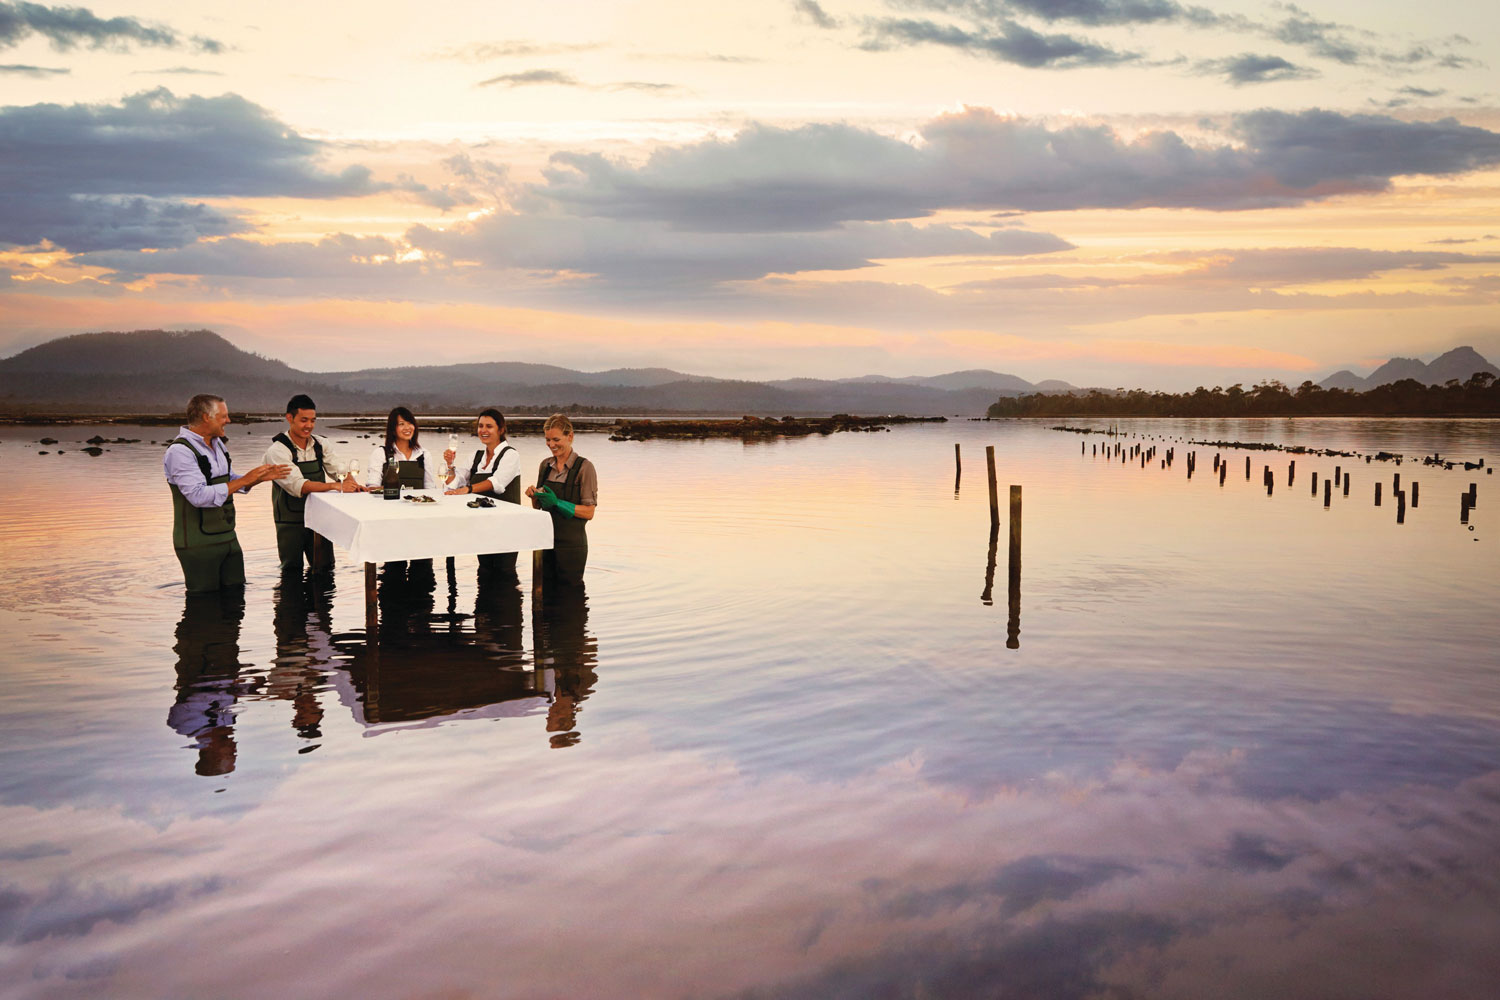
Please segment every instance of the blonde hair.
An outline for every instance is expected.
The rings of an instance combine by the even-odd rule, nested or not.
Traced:
[[[574,427],[570,419],[565,415],[561,413],[554,413],[544,421],[543,429],[544,433],[555,428],[560,428],[565,435],[572,435],[574,432]]]

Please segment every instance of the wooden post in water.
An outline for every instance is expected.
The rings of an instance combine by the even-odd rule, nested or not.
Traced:
[[[955,497],[959,493],[961,481],[961,460],[960,447],[959,443],[955,442]]]
[[[1007,648],[1014,649],[1019,647],[1020,590],[1021,570],[1022,506],[1022,486],[1013,484],[1009,488],[1010,511],[1009,538]]]
[[[1295,460],[1289,461],[1288,476],[1288,485],[1289,489],[1294,483],[1295,473]]]
[[[1393,485],[1393,494],[1401,489],[1401,477],[1399,472],[1394,474]]]
[[[999,513],[994,446],[986,446],[986,457],[987,461],[989,494],[992,526],[999,526]]]
[[[1311,489],[1312,495],[1316,496],[1318,489],[1318,471],[1312,472]]]
[[[1471,509],[1477,508],[1477,483],[1471,483],[1469,487],[1469,497],[1468,504]]]
[[[1469,494],[1465,493],[1460,495],[1460,524],[1467,524],[1469,521],[1469,515],[1470,509],[1469,498]]]
[[[1381,496],[1382,484],[1376,481],[1374,489],[1374,506],[1381,506]]]
[[[365,605],[367,641],[375,639],[378,633],[378,610],[377,565],[373,562],[364,562],[365,589]]]
[[[1350,488],[1350,478],[1349,474],[1343,474],[1343,495],[1348,497]]]
[[[1326,509],[1331,506],[1331,494],[1332,480],[1324,479],[1324,489],[1323,504]]]
[[[1415,480],[1410,484],[1411,496],[1412,509],[1416,509],[1419,505],[1419,483]]]
[[[1219,484],[1222,488],[1225,482],[1225,478],[1227,470],[1227,462],[1218,464],[1219,478]]]
[[[1339,485],[1341,478],[1341,466],[1336,466],[1335,469],[1334,479],[1333,480],[1335,485]]]
[[[1396,520],[1398,524],[1404,524],[1406,504],[1406,495],[1404,491],[1398,490],[1393,490],[1393,494],[1397,502],[1397,515]]]
[[[1251,458],[1246,455],[1245,464],[1245,476],[1248,482],[1250,478],[1251,468]]]

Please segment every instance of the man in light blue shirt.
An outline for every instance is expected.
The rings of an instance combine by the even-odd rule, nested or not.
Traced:
[[[260,464],[241,477],[233,477],[224,431],[231,422],[225,401],[216,395],[200,394],[189,400],[186,423],[164,453],[163,464],[174,506],[173,541],[189,593],[209,591],[245,583],[243,554],[235,534],[234,492],[247,492],[256,483],[285,477],[289,471],[286,465]]]

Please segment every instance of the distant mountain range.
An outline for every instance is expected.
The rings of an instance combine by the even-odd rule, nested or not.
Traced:
[[[1425,385],[1441,385],[1452,379],[1464,382],[1477,373],[1484,372],[1500,377],[1500,370],[1471,347],[1464,346],[1450,350],[1428,363],[1412,358],[1392,358],[1363,378],[1348,370],[1337,371],[1317,384],[1324,388],[1363,391],[1405,379],[1413,379]]]
[[[1037,392],[1067,392],[1075,387],[1053,379],[1036,385],[1013,375],[980,369],[927,377],[896,378],[874,375],[838,380],[796,379],[759,382],[720,379],[657,368],[630,368],[585,372],[550,365],[513,362],[366,369],[340,372],[303,372],[282,362],[244,351],[210,330],[175,332],[153,330],[80,334],[52,340],[0,361],[0,413],[147,413],[179,411],[193,393],[212,392],[227,397],[237,412],[281,412],[288,397],[301,391],[311,394],[324,412],[381,412],[401,403],[423,412],[462,412],[489,405],[515,409],[556,409],[574,405],[616,412],[787,415],[838,413],[932,415],[978,415],[998,397]]]

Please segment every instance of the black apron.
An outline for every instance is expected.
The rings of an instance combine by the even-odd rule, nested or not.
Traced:
[[[489,574],[514,575],[517,563],[517,552],[480,554],[478,560],[481,570]],[[514,504],[520,504],[520,477],[518,473],[502,490],[493,491],[490,495],[499,500]],[[493,473],[479,471],[485,452],[482,448],[475,452],[469,472],[470,493],[475,483],[490,480]],[[511,445],[502,443],[496,453],[494,463],[497,470],[500,460],[506,452],[515,450]]]
[[[518,473],[503,489],[494,491],[490,494],[497,499],[514,504],[520,504],[520,477]],[[475,452],[469,472],[468,483],[471,493],[475,483],[490,480],[493,473],[479,471],[485,452],[483,448]],[[497,469],[500,458],[508,451],[514,451],[513,447],[507,444],[502,444],[495,457],[495,464]]]
[[[562,582],[581,585],[586,566],[588,551],[586,521],[575,516],[570,517],[555,509],[550,511],[553,523],[554,537],[553,549],[544,553],[543,561],[544,571]],[[564,481],[560,483],[551,482],[548,477],[554,460],[549,458],[542,463],[536,488],[549,487],[558,498],[577,505],[581,503],[581,486],[578,479],[585,459],[575,453],[573,462]]]
[[[414,460],[398,460],[399,485],[406,488],[415,489],[425,488],[425,453]],[[386,446],[384,450],[387,464],[395,452],[394,446]]]

